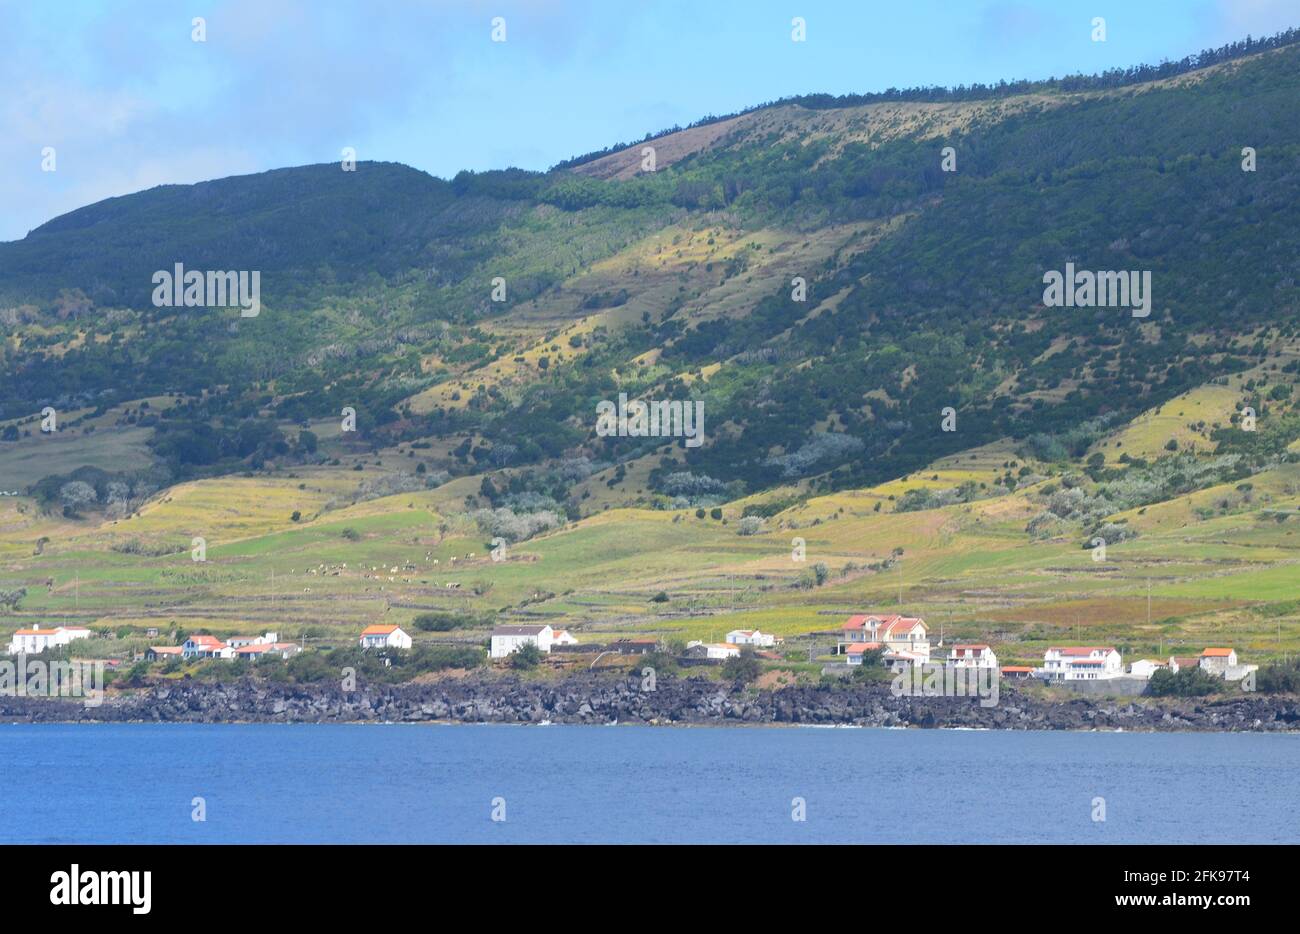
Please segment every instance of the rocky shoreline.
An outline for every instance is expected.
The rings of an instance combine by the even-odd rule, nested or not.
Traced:
[[[88,707],[76,700],[12,697],[0,698],[0,722],[253,722],[264,723],[381,722],[538,723],[603,724],[615,722],[668,725],[842,725],[893,727],[1038,730],[1216,731],[1282,732],[1300,730],[1300,697],[1272,695],[1146,701],[1084,697],[1045,698],[1007,687],[994,707],[982,707],[975,697],[893,697],[886,683],[796,686],[764,691],[694,678],[660,678],[654,691],[641,690],[639,679],[577,674],[556,683],[476,676],[404,685],[362,685],[347,693],[336,685],[290,685],[247,680],[224,684],[184,682],[107,696],[99,707]]]

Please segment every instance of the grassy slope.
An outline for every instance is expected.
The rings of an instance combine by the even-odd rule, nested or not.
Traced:
[[[1075,538],[1032,543],[1023,528],[1036,509],[1025,491],[929,511],[891,513],[888,497],[917,486],[944,486],[997,474],[1010,451],[992,446],[876,488],[812,498],[768,520],[767,532],[737,535],[738,503],[724,507],[725,522],[681,512],[614,507],[508,550],[505,561],[491,561],[485,538],[462,513],[463,497],[443,489],[391,496],[321,512],[356,484],[353,471],[323,470],[291,478],[226,478],[185,484],[163,493],[131,519],[99,523],[40,517],[30,501],[12,498],[0,506],[0,587],[26,586],[30,594],[8,626],[75,620],[114,626],[204,627],[226,633],[272,628],[329,642],[379,619],[403,622],[424,610],[466,608],[565,623],[593,642],[616,635],[654,633],[671,638],[716,638],[732,627],[757,625],[790,638],[833,627],[852,610],[897,608],[924,615],[945,637],[990,640],[1009,659],[1033,659],[1049,642],[1113,642],[1138,655],[1190,651],[1209,643],[1230,642],[1252,660],[1300,650],[1298,519],[1279,522],[1264,510],[1300,509],[1300,465],[1284,465],[1253,477],[1254,495],[1207,520],[1193,509],[1234,494],[1230,484],[1125,513],[1141,537],[1109,548],[1105,561],[1097,563]],[[821,588],[803,590],[794,584],[815,562],[826,562],[832,578]],[[178,550],[155,558],[111,550],[130,539]],[[189,538],[202,533],[208,540],[207,563],[190,560]],[[903,548],[901,565],[879,572],[863,568]],[[796,535],[807,543],[804,563],[791,557]],[[31,553],[42,535],[52,539],[41,556]],[[650,601],[661,590],[671,595],[667,604]],[[448,485],[471,490],[470,477]]]

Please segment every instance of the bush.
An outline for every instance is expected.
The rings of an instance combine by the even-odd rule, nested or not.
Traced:
[[[738,528],[738,535],[747,536],[762,533],[765,529],[764,522],[762,518],[755,516],[746,516],[741,519]]]
[[[517,670],[529,670],[535,668],[542,660],[543,654],[536,644],[526,643],[510,655],[510,666]]]
[[[1148,683],[1146,693],[1152,696],[1196,697],[1223,691],[1225,683],[1222,679],[1197,668],[1185,668],[1175,673],[1165,669],[1157,670]]]
[[[468,628],[484,625],[485,621],[471,613],[452,611],[436,611],[417,615],[413,620],[413,626],[421,631],[430,632],[449,632],[457,629]]]
[[[787,479],[804,476],[842,463],[865,448],[863,442],[855,437],[840,433],[818,433],[808,442],[792,453],[768,458],[763,465],[779,468],[782,477]]]
[[[506,507],[494,509],[481,509],[473,514],[480,530],[486,535],[494,537],[499,536],[511,543],[519,542],[564,524],[564,517],[550,510],[518,513],[513,509]]]
[[[724,678],[736,682],[747,684],[757,679],[761,673],[761,664],[750,648],[742,649],[741,655],[726,659],[721,667],[721,672]]]
[[[886,671],[882,663],[884,650],[879,648],[863,652],[861,664],[854,669],[853,676],[856,680],[866,680],[878,678]]]
[[[1256,673],[1256,690],[1265,693],[1300,693],[1300,660],[1288,663],[1277,663],[1263,667]]]

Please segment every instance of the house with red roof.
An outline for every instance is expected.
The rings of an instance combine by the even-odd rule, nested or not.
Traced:
[[[928,628],[922,618],[894,615],[856,614],[841,625],[840,655],[850,655],[849,649],[856,644],[877,643],[883,650],[883,662],[896,670],[909,666],[927,664],[930,659],[930,645],[928,639]],[[863,649],[857,649],[859,663]]]
[[[1238,666],[1238,659],[1235,650],[1231,648],[1207,648],[1202,651],[1199,661],[1199,667],[1203,670],[1223,677],[1229,669]]]
[[[9,655],[28,654],[36,654],[52,648],[66,646],[76,639],[89,637],[93,634],[89,628],[82,626],[69,626],[46,628],[37,625],[29,629],[16,630],[7,649]]]
[[[366,627],[360,635],[359,643],[361,648],[384,648],[411,649],[413,641],[409,634],[396,625],[377,624]]]
[[[845,662],[849,665],[863,665],[864,657],[869,653],[883,649],[882,643],[874,642],[851,642],[844,647]]]
[[[234,653],[236,658],[254,661],[266,658],[278,657],[286,660],[302,651],[301,646],[295,643],[281,642],[261,643],[243,645],[235,648]]]
[[[1196,667],[1208,674],[1230,681],[1240,681],[1258,670],[1258,665],[1240,663],[1236,651],[1230,647],[1210,647],[1204,649],[1200,656],[1178,659],[1178,667]]]
[[[227,637],[224,641],[232,648],[237,649],[247,646],[273,644],[279,641],[278,637],[278,633],[269,631],[260,636],[252,636],[248,635]]]
[[[235,650],[222,641],[210,635],[202,634],[189,636],[182,646],[182,657],[187,659],[200,658],[222,658],[229,659],[234,657]]]
[[[1104,680],[1122,676],[1123,672],[1122,659],[1119,652],[1113,647],[1082,646],[1049,647],[1044,656],[1044,662],[1040,677],[1050,682]]]

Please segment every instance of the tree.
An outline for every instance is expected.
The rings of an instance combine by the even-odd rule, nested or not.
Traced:
[[[519,670],[529,670],[535,668],[542,660],[542,652],[535,643],[526,643],[510,655],[510,664],[512,668]]]
[[[862,652],[861,664],[856,666],[852,676],[857,680],[867,680],[876,678],[883,670],[882,665],[884,649],[878,648]]]
[[[9,613],[17,610],[20,603],[27,593],[26,588],[19,588],[12,590],[0,590],[0,613]]]
[[[68,516],[76,516],[84,509],[96,503],[98,498],[94,488],[83,481],[76,480],[65,484],[60,488],[59,496],[64,508],[64,514]]]
[[[724,678],[736,682],[747,684],[757,679],[761,673],[761,664],[751,648],[742,649],[741,655],[728,658],[722,665],[721,672]]]

